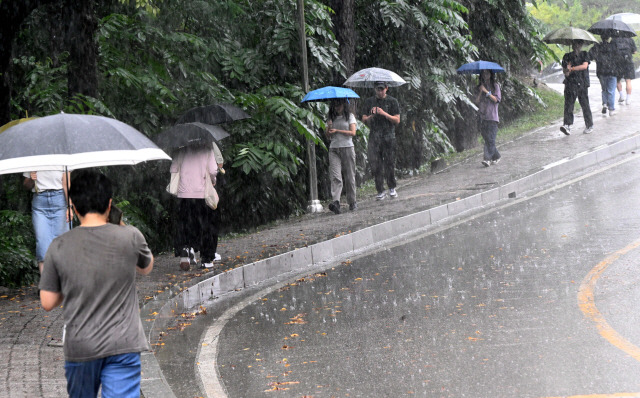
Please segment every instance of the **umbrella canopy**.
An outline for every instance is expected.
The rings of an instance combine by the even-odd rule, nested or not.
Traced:
[[[356,87],[371,88],[375,87],[375,82],[383,81],[390,87],[396,87],[408,83],[394,72],[380,68],[374,67],[363,69],[355,73],[345,81],[344,86]]]
[[[230,104],[215,104],[193,108],[185,112],[178,120],[175,124],[181,124],[194,122],[198,122],[212,125],[226,123],[249,118],[251,117],[245,111],[238,107]]]
[[[210,143],[219,141],[229,136],[226,131],[218,126],[196,122],[190,123],[178,124],[173,126],[159,134],[155,140],[158,145],[163,148],[176,148]]]
[[[621,20],[617,19],[604,19],[593,24],[588,30],[590,32],[595,34],[608,36],[611,37],[631,37],[636,36],[635,31],[628,25]]]
[[[15,125],[29,121],[37,118],[37,116],[33,116],[35,117],[29,117],[13,120],[0,127],[0,133],[6,130]]]
[[[458,74],[480,74],[482,70],[488,70],[499,73],[500,72],[504,72],[504,68],[503,68],[498,64],[493,62],[485,61],[479,60],[481,61],[477,61],[465,64],[458,68],[457,71]]]
[[[606,18],[609,19],[616,20],[620,20],[636,31],[640,31],[640,14],[632,13],[621,13],[617,14],[614,14]]]
[[[360,98],[359,95],[352,90],[348,88],[329,86],[314,90],[307,93],[301,102],[318,101],[323,101],[331,99],[350,98]]]
[[[43,170],[71,170],[90,167],[114,165],[131,165],[150,160],[171,160],[171,158],[143,134],[134,128],[120,121],[102,116],[61,113],[39,118],[13,126],[0,135],[0,174],[16,173]]]
[[[572,45],[576,41],[582,41],[586,44],[596,43],[599,41],[592,34],[585,30],[577,28],[571,27],[565,27],[553,31],[547,34],[543,39],[544,42],[551,44],[555,44]]]

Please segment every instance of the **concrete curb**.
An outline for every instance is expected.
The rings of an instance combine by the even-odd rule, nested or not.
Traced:
[[[164,329],[172,318],[171,313],[176,311],[183,312],[208,302],[213,298],[257,284],[263,281],[296,272],[300,272],[307,268],[360,251],[365,248],[410,232],[427,227],[445,219],[476,208],[509,198],[514,198],[525,192],[536,190],[545,185],[579,171],[606,161],[620,155],[640,148],[640,135],[637,131],[633,136],[619,141],[610,143],[545,166],[540,170],[522,178],[471,196],[416,213],[385,222],[303,248],[298,249],[240,267],[204,280],[172,297],[147,303],[142,309],[141,314],[157,313],[153,322],[146,322],[145,331],[151,342],[155,341],[159,332]],[[153,353],[144,353],[142,366],[143,372],[141,388],[145,397],[175,397],[163,376],[162,371]]]

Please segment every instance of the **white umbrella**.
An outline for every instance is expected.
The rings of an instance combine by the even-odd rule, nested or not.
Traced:
[[[606,18],[607,19],[620,20],[636,31],[640,31],[640,14],[632,13],[620,13],[618,14],[614,14]]]
[[[355,87],[373,88],[375,86],[375,82],[384,82],[391,87],[396,87],[407,83],[404,79],[394,72],[381,68],[374,67],[363,69],[355,73],[344,82],[344,86]]]
[[[138,130],[120,121],[102,116],[61,113],[39,118],[13,126],[0,134],[0,174],[5,174],[44,170],[72,170],[82,168],[117,165],[131,165],[152,160],[172,160],[169,156]]]

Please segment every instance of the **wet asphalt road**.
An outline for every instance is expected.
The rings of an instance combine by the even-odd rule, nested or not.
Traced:
[[[640,226],[640,159],[633,155],[622,163],[550,191],[488,209],[401,246],[390,247],[260,295],[224,325],[217,345],[218,370],[228,397],[385,397],[408,396],[449,397],[550,397],[579,396],[640,397],[640,315],[640,280],[638,273]]]

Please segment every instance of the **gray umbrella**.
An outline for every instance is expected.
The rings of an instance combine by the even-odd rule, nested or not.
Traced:
[[[610,37],[631,37],[636,36],[635,30],[628,25],[620,19],[604,19],[593,24],[588,30],[590,32],[595,34],[602,35]]]
[[[555,44],[572,45],[576,41],[581,41],[590,44],[596,43],[599,41],[590,33],[582,29],[571,27],[565,27],[553,31],[547,34],[542,40],[546,43]]]
[[[381,68],[373,67],[369,68],[363,69],[355,73],[344,82],[344,86],[354,87],[373,88],[376,82],[384,82],[391,87],[396,87],[408,83],[394,72]]]
[[[13,126],[0,134],[0,174],[16,173],[43,170],[71,170],[91,167],[115,165],[131,165],[150,160],[171,160],[171,158],[143,134],[134,128],[120,121],[102,116],[62,113],[39,118]]]
[[[194,122],[198,122],[213,125],[231,122],[244,119],[250,118],[250,115],[240,108],[236,106],[228,104],[214,104],[212,105],[204,106],[193,108],[185,112],[178,120],[175,124],[181,124]]]
[[[195,122],[175,125],[164,131],[156,137],[155,141],[161,148],[176,148],[204,144],[219,141],[229,136],[226,131],[218,126]]]

